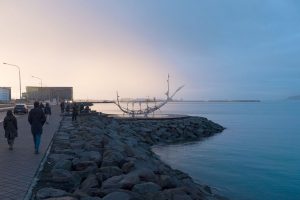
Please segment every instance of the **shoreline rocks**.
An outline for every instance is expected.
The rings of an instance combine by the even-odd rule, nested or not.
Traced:
[[[126,199],[130,200],[149,199],[161,200],[190,199],[205,199],[209,200],[218,199],[220,200],[225,198],[212,194],[209,186],[203,186],[193,182],[192,178],[186,174],[178,170],[173,169],[169,166],[160,160],[158,156],[151,151],[151,146],[158,144],[167,144],[199,140],[224,131],[223,127],[205,118],[197,117],[189,117],[177,119],[152,120],[116,119],[92,114],[79,117],[77,122],[72,122],[69,117],[64,117],[57,133],[55,134],[50,152],[44,167],[38,176],[38,181],[33,190],[33,194],[32,199],[39,200],[49,199],[102,200]]]

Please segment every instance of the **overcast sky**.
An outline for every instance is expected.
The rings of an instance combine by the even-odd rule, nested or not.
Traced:
[[[42,77],[44,86],[74,86],[74,98],[89,98],[108,99],[115,98],[115,91],[119,91],[121,97],[142,97],[151,96],[162,97],[166,89],[167,73],[171,74],[171,87],[174,91],[179,86],[185,83],[185,88],[178,94],[177,98],[195,99],[283,99],[291,95],[300,94],[300,1],[294,0],[186,0],[153,0],[149,1],[131,0],[98,1],[94,0],[85,1],[73,0],[26,1],[0,0],[0,86],[12,86],[14,98],[18,96],[18,71],[1,63],[6,62],[19,65],[22,71],[23,91],[26,85],[39,85],[39,81],[30,76]]]

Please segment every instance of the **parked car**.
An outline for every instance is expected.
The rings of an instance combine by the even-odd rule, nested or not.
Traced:
[[[14,114],[22,113],[27,114],[28,112],[28,108],[26,104],[16,104],[14,108]]]

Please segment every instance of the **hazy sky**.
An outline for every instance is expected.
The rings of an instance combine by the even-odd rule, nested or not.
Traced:
[[[32,0],[23,1],[0,0],[0,86],[12,86],[14,98],[18,96],[18,75],[16,69],[2,64],[4,62],[20,65],[22,72],[23,91],[26,85],[39,85],[39,81],[30,76],[42,77],[44,86],[73,86],[75,98],[93,98],[106,99],[115,98],[115,91],[119,91],[121,97],[162,97],[166,89],[167,73],[171,74],[171,88],[174,89],[183,84],[187,85],[176,97],[187,99],[281,99],[294,94],[300,94],[300,1],[296,0],[183,0],[153,0],[149,1],[133,0],[88,0],[50,0],[46,1]]]

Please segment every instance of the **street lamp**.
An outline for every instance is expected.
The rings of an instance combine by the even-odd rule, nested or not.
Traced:
[[[41,101],[43,96],[42,89],[42,79],[38,77],[34,76],[31,77],[34,78],[35,78],[40,80],[41,88]]]
[[[41,87],[42,89],[42,79],[38,77],[34,76],[31,77],[34,78],[41,80],[40,81]]]
[[[3,63],[3,64],[13,66],[17,68],[18,68],[19,72],[19,82],[20,96],[20,100],[21,98],[21,76],[20,67],[16,65],[7,63]]]

